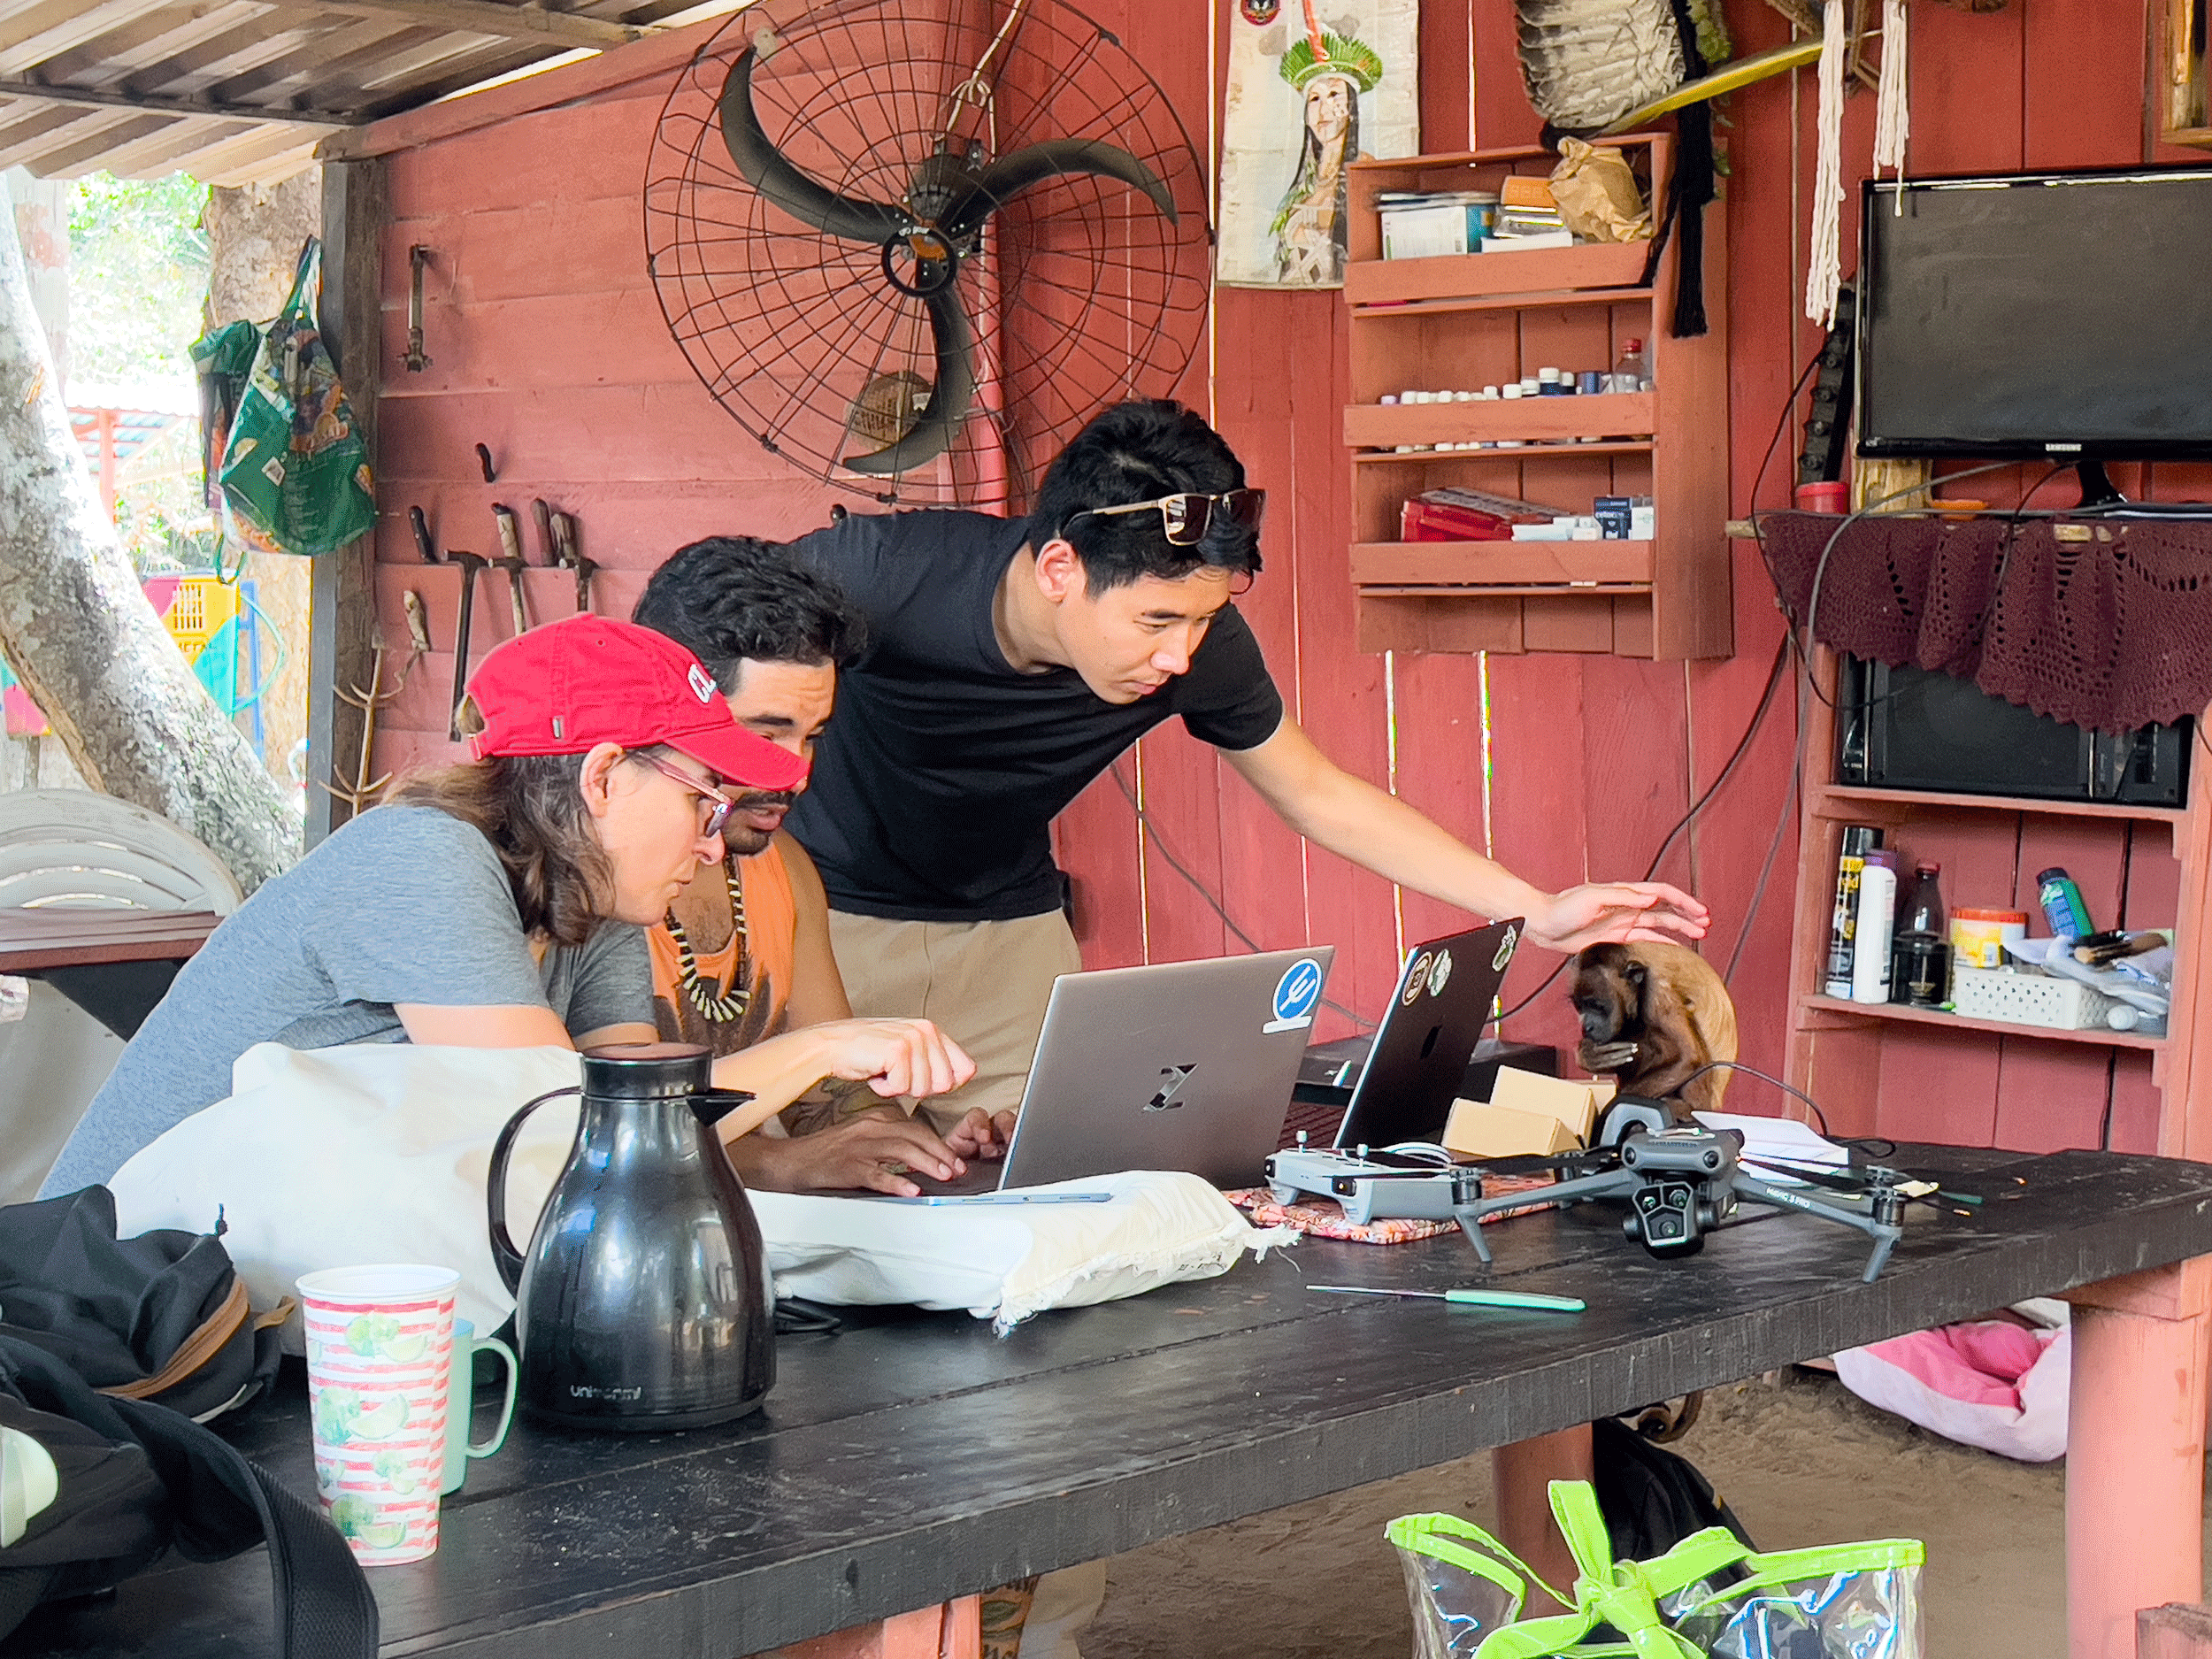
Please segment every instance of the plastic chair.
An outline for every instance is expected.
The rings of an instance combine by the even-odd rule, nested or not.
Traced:
[[[91,790],[45,790],[0,795],[0,910],[68,908],[114,910],[204,910],[227,917],[242,902],[242,893],[227,867],[199,841],[169,820],[128,803]],[[31,1197],[121,1051],[124,1037],[66,995],[50,979],[33,979],[27,1016],[0,1026],[0,1203]],[[135,963],[57,971],[57,979],[98,974],[131,981],[126,999],[139,1018],[165,989],[173,963]]]

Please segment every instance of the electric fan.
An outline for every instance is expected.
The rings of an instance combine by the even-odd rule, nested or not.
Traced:
[[[649,269],[673,336],[712,396],[764,448],[824,480],[900,504],[949,503],[1021,510],[1050,458],[1094,413],[1118,401],[1171,394],[1191,361],[1205,322],[1211,234],[1200,159],[1164,92],[1116,38],[1052,0],[836,0],[810,9],[760,4],[736,13],[695,56],[666,102],[649,156],[644,208]]]

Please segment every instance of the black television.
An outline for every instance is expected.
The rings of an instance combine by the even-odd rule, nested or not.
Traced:
[[[2082,461],[2212,458],[2212,166],[2183,165],[1863,183],[1855,347],[1858,454],[1869,457],[1951,457]]]

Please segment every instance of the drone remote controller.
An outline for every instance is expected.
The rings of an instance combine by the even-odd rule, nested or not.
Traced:
[[[1264,1165],[1266,1182],[1277,1203],[1290,1204],[1307,1193],[1333,1199],[1342,1206],[1347,1219],[1358,1225],[1383,1219],[1452,1220],[1464,1189],[1475,1189],[1475,1183],[1454,1179],[1472,1173],[1464,1166],[1454,1167],[1442,1149],[1423,1146],[1420,1149],[1310,1148],[1302,1145],[1271,1155]]]

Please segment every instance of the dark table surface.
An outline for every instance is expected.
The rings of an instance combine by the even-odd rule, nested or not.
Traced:
[[[572,1436],[518,1424],[501,1454],[472,1464],[465,1491],[449,1502],[439,1555],[421,1564],[373,1570],[387,1655],[727,1656],[754,1652],[1424,1466],[2014,1302],[2212,1252],[2212,1166],[2085,1151],[2041,1156],[1918,1148],[1899,1161],[2000,1198],[1971,1217],[1915,1206],[1905,1241],[1878,1283],[1861,1283],[1862,1235],[1801,1217],[1775,1216],[1721,1232],[1700,1257],[1663,1264],[1622,1239],[1617,1203],[1517,1218],[1492,1227],[1495,1284],[1587,1298],[1582,1316],[1494,1312],[1411,1300],[1310,1294],[1307,1281],[1435,1289],[1481,1280],[1471,1250],[1455,1235],[1392,1248],[1309,1240],[1220,1277],[1097,1308],[1044,1313],[1002,1340],[964,1314],[860,1314],[838,1335],[784,1338],[777,1386],[763,1414],[726,1429],[665,1436]],[[254,1655],[270,1649],[269,1578],[260,1550],[216,1568],[168,1564],[128,1583],[109,1606],[40,1613],[10,1652]],[[232,1432],[304,1494],[312,1489],[304,1400],[297,1379]]]

